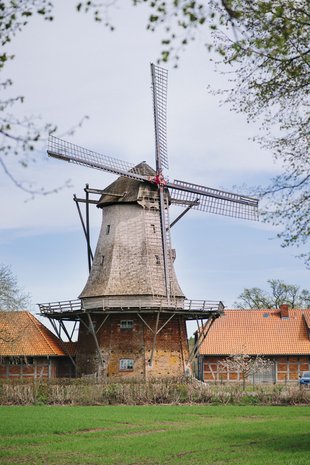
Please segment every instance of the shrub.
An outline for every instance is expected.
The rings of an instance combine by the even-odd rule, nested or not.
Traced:
[[[244,391],[241,384],[212,385],[203,383],[194,379],[189,380],[171,379],[154,380],[146,382],[131,381],[121,382],[100,382],[88,379],[55,379],[48,382],[44,381],[37,382],[7,381],[0,383],[0,404],[11,405],[51,404],[58,405],[68,404],[77,405],[109,405],[124,404],[128,405],[159,404],[205,403],[212,404],[229,404],[291,405],[310,404],[310,389],[301,388],[297,385],[265,385],[249,387]]]

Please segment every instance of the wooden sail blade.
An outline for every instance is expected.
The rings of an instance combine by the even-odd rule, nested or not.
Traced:
[[[167,237],[169,230],[167,230],[169,223],[167,225],[166,218],[165,199],[164,190],[163,186],[159,186],[159,198],[160,212],[161,234],[162,242],[163,258],[164,274],[166,293],[167,299],[169,304],[170,296],[170,252]]]
[[[158,66],[151,64],[152,85],[153,95],[154,127],[155,125],[155,143],[156,169],[157,173],[162,171],[163,167],[168,168],[167,141],[167,93],[168,71]]]
[[[124,161],[101,154],[63,140],[53,136],[49,136],[47,152],[49,156],[80,165],[105,171],[143,181],[147,181],[148,177],[140,174],[138,169],[135,168],[135,165]]]
[[[199,202],[193,205],[191,208],[207,212],[244,219],[258,221],[258,200],[254,198],[220,190],[194,184],[178,180],[174,180],[173,182],[168,182],[167,186],[169,189],[171,197],[171,203],[183,206],[187,206],[199,199]]]

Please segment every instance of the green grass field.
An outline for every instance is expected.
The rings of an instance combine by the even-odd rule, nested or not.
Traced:
[[[58,406],[0,407],[0,465],[19,464],[27,465],[50,464],[64,465],[69,464],[78,464],[149,465],[153,464],[212,465],[232,464],[245,465],[305,465],[310,463],[310,407],[210,406],[186,405],[182,406],[122,406],[82,407]]]

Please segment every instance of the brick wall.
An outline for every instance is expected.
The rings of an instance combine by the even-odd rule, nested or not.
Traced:
[[[97,331],[97,337],[105,367],[101,368],[94,338],[85,319],[85,324],[80,324],[77,359],[77,376],[87,375],[99,372],[104,376],[117,379],[127,378],[146,379],[152,378],[181,376],[184,374],[185,362],[188,357],[188,350],[186,324],[184,317],[174,316],[156,337],[156,348],[152,366],[149,365],[153,344],[154,336],[151,330],[155,328],[156,322],[156,314],[142,314],[143,322],[136,313],[118,313],[110,316],[102,326],[103,318],[98,316],[94,318]],[[164,326],[171,314],[161,314],[158,327]],[[132,328],[121,328],[121,321],[129,321]]]

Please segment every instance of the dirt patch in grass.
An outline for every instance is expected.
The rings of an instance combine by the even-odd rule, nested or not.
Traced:
[[[150,435],[156,433],[168,432],[167,431],[166,429],[152,429],[154,430],[144,431],[127,431],[129,432],[124,435],[129,436],[139,436]]]
[[[109,430],[109,428],[86,428],[88,429],[83,429],[75,431],[57,432],[54,433],[57,435],[80,435],[90,433],[94,433],[98,432],[105,431]]]

